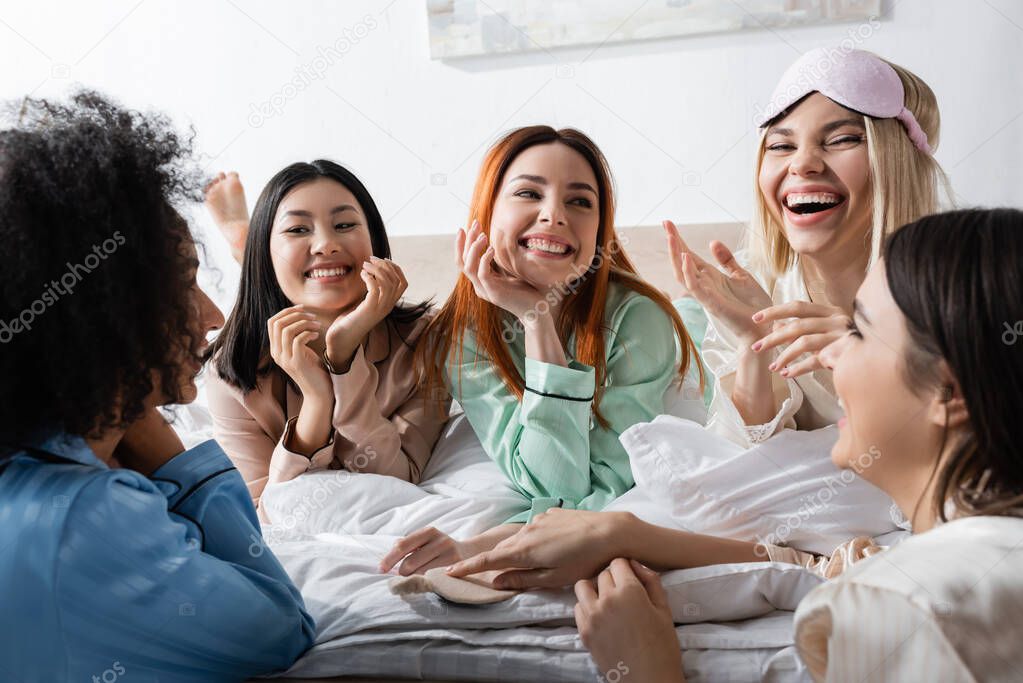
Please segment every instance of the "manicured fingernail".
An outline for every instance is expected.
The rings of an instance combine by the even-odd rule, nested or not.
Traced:
[[[772,363],[768,366],[768,367],[770,371],[774,371],[777,370],[778,366],[776,362]]]
[[[753,321],[756,322],[760,322],[764,317],[764,316],[763,312],[756,312],[752,317]]]
[[[783,376],[787,377],[788,376],[790,371],[788,370],[790,369],[786,368],[782,370],[780,374]]]
[[[751,347],[754,352],[759,352],[763,345],[763,341],[757,341]]]

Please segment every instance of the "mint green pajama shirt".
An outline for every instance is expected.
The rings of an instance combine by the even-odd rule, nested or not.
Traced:
[[[631,425],[649,421],[663,412],[665,391],[677,373],[677,345],[672,321],[654,301],[614,282],[609,288],[605,319],[606,381],[599,409],[611,426],[603,429],[591,413],[596,370],[573,359],[574,338],[565,350],[569,361],[567,368],[525,357],[524,333],[519,326],[505,326],[516,334],[509,344],[510,353],[527,386],[521,402],[502,382],[495,367],[478,351],[471,330],[465,334],[462,357],[453,354],[447,365],[447,383],[485,449],[513,484],[532,501],[531,506],[508,522],[523,522],[551,507],[599,510],[635,485],[628,456],[617,437]]]

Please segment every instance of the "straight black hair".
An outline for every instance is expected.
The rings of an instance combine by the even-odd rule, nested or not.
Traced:
[[[353,173],[335,162],[320,159],[308,163],[300,162],[289,165],[272,177],[259,196],[251,220],[243,257],[242,278],[236,302],[222,332],[208,348],[204,358],[210,359],[221,378],[246,392],[256,389],[259,376],[269,373],[276,365],[269,357],[269,340],[266,323],[268,319],[281,310],[292,305],[279,286],[272,262],[269,245],[272,228],[280,203],[289,192],[299,185],[322,178],[335,180],[353,193],[366,217],[373,255],[382,258],[390,258],[391,252],[383,220],[375,203],[365,186]],[[396,304],[385,320],[386,324],[404,327],[415,322],[430,309],[431,302],[427,301],[414,305]]]
[[[950,500],[965,514],[1019,514],[1023,503],[1023,462],[1019,453],[1023,435],[1023,334],[1023,212],[1005,208],[988,210],[963,210],[927,216],[898,230],[887,239],[884,254],[886,274],[892,297],[906,318],[910,342],[905,353],[905,374],[908,385],[923,390],[939,386],[938,361],[944,359],[960,386],[969,416],[969,427],[938,472],[934,503],[939,518],[945,520],[944,504]]]

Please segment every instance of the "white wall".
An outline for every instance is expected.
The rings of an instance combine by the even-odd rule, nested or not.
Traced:
[[[343,162],[361,176],[377,199],[392,234],[452,232],[464,220],[476,170],[486,146],[510,127],[540,122],[581,128],[594,138],[609,157],[619,185],[619,224],[651,224],[666,216],[690,223],[749,219],[755,106],[765,102],[782,71],[802,50],[836,44],[861,28],[853,24],[677,39],[444,62],[429,59],[424,0],[293,1],[249,0],[116,0],[91,2],[0,2],[0,57],[5,65],[0,97],[61,94],[75,81],[98,88],[135,107],[160,109],[195,127],[208,170],[238,169],[250,189],[249,204],[272,173],[290,162],[324,156]],[[885,0],[885,15],[861,45],[913,70],[932,85],[941,103],[944,124],[939,156],[964,204],[1023,205],[1023,4],[1015,0]],[[300,69],[315,69],[318,54],[347,36],[351,47],[284,105],[281,113],[261,121],[252,107],[280,94]],[[207,240],[223,265],[229,261],[218,239]]]

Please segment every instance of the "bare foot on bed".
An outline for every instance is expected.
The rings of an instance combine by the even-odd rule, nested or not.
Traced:
[[[205,187],[205,204],[218,228],[228,242],[235,260],[241,264],[249,228],[249,216],[243,187],[236,172],[225,173],[221,172]]]

